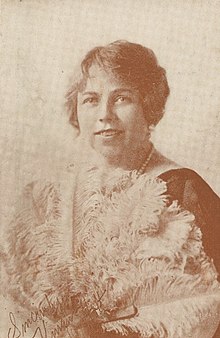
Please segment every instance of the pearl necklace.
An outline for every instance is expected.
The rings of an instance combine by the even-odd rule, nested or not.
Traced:
[[[146,168],[148,164],[151,159],[152,155],[154,151],[154,149],[153,144],[149,153],[146,159],[138,170],[137,173],[137,178],[143,174],[144,174],[144,173],[146,170]]]

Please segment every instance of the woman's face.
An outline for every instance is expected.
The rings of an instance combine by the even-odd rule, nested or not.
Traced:
[[[81,137],[88,142],[93,149],[108,160],[114,159],[119,161],[124,157],[132,156],[143,148],[146,143],[146,136],[148,132],[148,126],[143,111],[142,102],[138,91],[114,78],[113,76],[94,64],[90,69],[90,76],[83,91],[78,93],[77,108],[78,119]]]

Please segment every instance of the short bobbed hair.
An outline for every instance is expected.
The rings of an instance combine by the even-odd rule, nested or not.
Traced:
[[[108,73],[111,73],[115,78],[138,91],[142,99],[144,115],[149,126],[155,126],[163,116],[166,102],[170,93],[165,70],[158,64],[156,56],[152,50],[141,45],[122,40],[118,40],[105,46],[96,47],[89,51],[84,58],[81,63],[79,71],[66,96],[66,106],[69,116],[69,122],[79,130],[79,126],[77,116],[77,93],[83,90],[90,75],[89,73],[91,65],[97,65]]]

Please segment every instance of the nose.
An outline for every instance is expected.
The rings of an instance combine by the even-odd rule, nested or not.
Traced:
[[[98,119],[100,122],[108,122],[113,120],[116,119],[116,116],[113,109],[113,104],[112,106],[111,102],[101,102],[103,103],[99,106],[99,110]]]

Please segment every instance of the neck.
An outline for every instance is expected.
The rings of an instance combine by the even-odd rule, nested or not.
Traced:
[[[119,156],[106,157],[100,156],[100,165],[103,169],[110,170],[114,169],[119,168],[130,171],[131,170],[139,170],[140,168],[146,160],[152,149],[152,144],[150,143],[144,147],[137,149],[131,149],[131,151],[127,151]]]
[[[102,171],[106,173],[110,172],[115,169],[120,169],[128,171],[133,170],[139,170],[143,164],[147,159],[152,149],[152,143],[150,142],[145,143],[142,147],[136,148],[127,149],[118,156],[104,156],[96,151],[92,148],[88,144],[84,142],[84,140],[79,138],[74,148],[74,156],[78,164],[79,168],[92,168],[90,167],[98,168]]]

